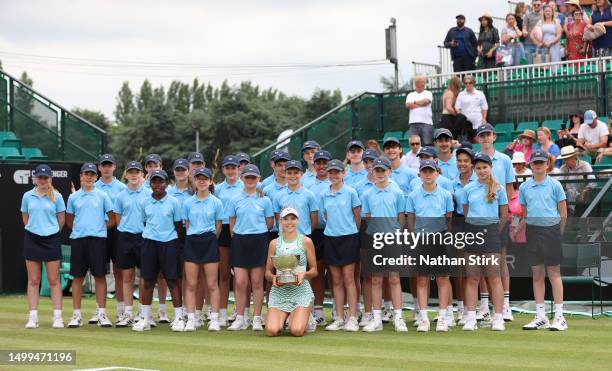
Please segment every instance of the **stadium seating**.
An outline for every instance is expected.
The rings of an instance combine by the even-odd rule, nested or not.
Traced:
[[[17,160],[40,161],[47,161],[49,157],[43,154],[40,148],[32,147],[22,147],[22,141],[17,137],[15,133],[11,131],[0,131],[0,160]]]

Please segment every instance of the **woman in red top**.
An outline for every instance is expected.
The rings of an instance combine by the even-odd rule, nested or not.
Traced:
[[[564,25],[564,29],[567,39],[567,44],[566,48],[568,60],[586,59],[586,48],[587,44],[582,37],[587,23],[582,18],[582,14],[580,10],[576,10],[572,15],[573,19],[572,25],[568,23],[569,19],[567,17]]]

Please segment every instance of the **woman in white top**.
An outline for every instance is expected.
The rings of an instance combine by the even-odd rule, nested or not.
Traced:
[[[475,129],[487,122],[487,116],[488,106],[486,98],[483,93],[475,88],[475,78],[469,75],[464,78],[464,82],[466,89],[460,92],[455,103],[455,108],[458,114],[460,113],[467,117],[467,118],[472,124],[472,128]]]
[[[509,65],[515,66],[520,65],[521,58],[525,58],[525,53],[523,44],[520,39],[522,37],[527,35],[527,33],[522,31],[517,24],[516,16],[510,12],[506,17],[506,27],[503,28],[501,32],[501,40],[503,45],[511,50],[512,59],[512,63]]]

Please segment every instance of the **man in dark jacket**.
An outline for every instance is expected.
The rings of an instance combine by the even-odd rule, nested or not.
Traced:
[[[444,46],[451,49],[451,57],[453,61],[453,66],[454,72],[470,71],[475,69],[475,65],[477,44],[477,40],[473,31],[469,28],[464,26],[465,24],[465,15],[456,15],[457,27],[454,27],[449,30],[444,41]]]

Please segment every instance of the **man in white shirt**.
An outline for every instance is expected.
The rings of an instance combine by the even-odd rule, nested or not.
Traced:
[[[410,151],[401,158],[400,162],[401,166],[405,166],[414,169],[415,171],[419,171],[420,161],[417,155],[421,148],[421,138],[417,135],[411,135],[409,138]]]
[[[578,145],[585,148],[586,153],[593,157],[597,156],[599,150],[603,150],[607,145],[609,131],[606,124],[598,120],[595,111],[589,110],[584,113],[584,123],[580,126],[578,134]]]
[[[464,82],[466,89],[460,92],[455,103],[455,108],[458,114],[461,113],[472,123],[473,130],[475,130],[480,126],[486,123],[487,121],[488,104],[485,95],[480,91],[475,88],[475,81],[473,77],[468,75],[464,78]]]
[[[408,94],[405,105],[409,112],[409,117],[410,135],[419,135],[424,145],[431,145],[433,142],[433,124],[431,104],[433,100],[433,94],[429,91],[425,90],[426,80],[425,76],[417,76],[415,79],[415,88],[416,90]]]

